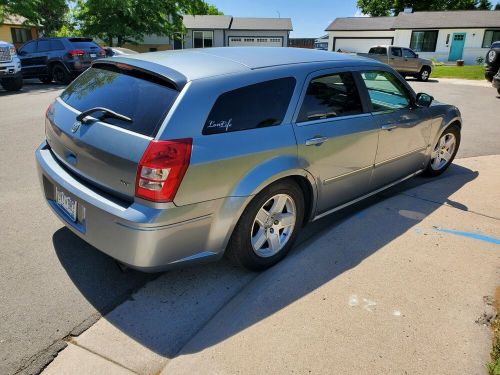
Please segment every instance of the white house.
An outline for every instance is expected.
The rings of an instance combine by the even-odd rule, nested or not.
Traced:
[[[328,50],[333,51],[360,52],[367,53],[370,46],[381,44],[395,45],[413,48],[421,57],[434,58],[440,61],[454,61],[462,59],[468,64],[474,64],[477,57],[484,57],[493,41],[500,40],[500,11],[489,11],[474,10],[470,11],[401,12],[396,17],[359,17],[337,18],[325,29],[329,34]]]

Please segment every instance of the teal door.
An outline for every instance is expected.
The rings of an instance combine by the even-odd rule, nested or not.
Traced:
[[[452,41],[449,56],[449,61],[454,61],[462,59],[464,46],[465,42],[466,33],[453,33],[452,37]]]

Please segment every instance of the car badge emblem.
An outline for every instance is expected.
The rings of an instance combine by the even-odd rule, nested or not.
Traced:
[[[81,125],[81,122],[80,121],[76,121],[73,125],[71,129],[72,133],[74,133],[78,130]]]

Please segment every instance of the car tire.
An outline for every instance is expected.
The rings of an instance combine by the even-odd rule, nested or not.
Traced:
[[[53,83],[51,82],[53,81],[52,74],[49,74],[51,75],[39,77],[39,79],[42,83],[47,84]]]
[[[1,80],[1,86],[7,91],[19,91],[23,86],[23,81],[22,77],[18,76],[20,77],[9,78],[5,78]]]
[[[254,198],[245,209],[238,222],[233,232],[226,251],[227,257],[234,263],[247,269],[257,271],[264,270],[274,265],[284,258],[293,246],[304,219],[304,197],[301,189],[293,180],[283,180],[267,187],[258,194]]]
[[[421,71],[420,72],[417,77],[418,80],[421,81],[426,81],[428,80],[430,76],[431,70],[429,67],[422,67]]]
[[[51,70],[51,74],[56,83],[63,84],[69,84],[71,81],[71,76],[67,70],[64,66],[60,64],[57,64],[53,66]]]
[[[433,177],[441,175],[452,163],[460,146],[461,134],[460,129],[458,125],[451,125],[444,130],[440,136],[431,154],[431,157],[424,172],[424,176]]]
[[[500,53],[499,52],[492,49],[492,50],[489,51],[486,56],[486,60],[488,64],[492,65],[496,62],[499,57]]]

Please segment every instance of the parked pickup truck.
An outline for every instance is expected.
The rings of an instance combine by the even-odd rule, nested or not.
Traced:
[[[399,72],[403,77],[412,76],[422,81],[427,81],[430,76],[432,69],[432,63],[430,60],[419,58],[418,54],[412,50],[404,47],[380,45],[381,46],[374,46],[370,48],[368,53],[358,53],[358,55],[378,60],[389,65]]]
[[[15,47],[11,43],[0,41],[0,83],[3,88],[8,91],[18,91],[22,88],[23,84],[23,80],[21,70],[21,64],[20,60],[17,55]]]

